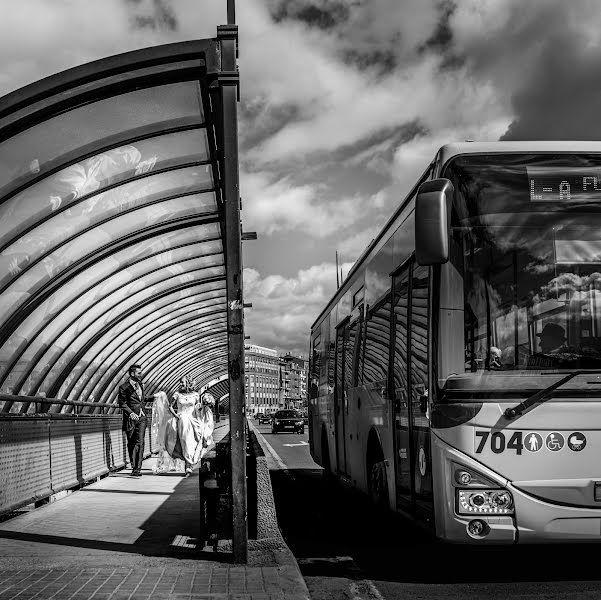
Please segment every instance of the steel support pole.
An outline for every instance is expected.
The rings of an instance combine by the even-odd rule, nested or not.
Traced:
[[[246,479],[246,427],[244,377],[244,345],[242,267],[237,118],[238,84],[237,57],[237,27],[233,25],[218,26],[218,38],[221,43],[222,69],[218,75],[221,100],[221,124],[222,138],[223,192],[225,219],[225,246],[228,340],[228,365],[230,404],[230,448],[231,452],[233,557],[235,563],[246,563],[248,558],[247,490]]]

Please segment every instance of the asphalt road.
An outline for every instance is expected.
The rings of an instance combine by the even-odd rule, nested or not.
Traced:
[[[273,450],[270,466],[279,525],[288,545],[296,557],[314,600],[363,599],[379,600],[416,599],[504,599],[508,597],[547,600],[601,599],[601,544],[481,547],[442,544],[397,515],[376,513],[363,495],[323,478],[321,468],[310,458],[307,434],[271,434],[271,426],[253,423],[254,427],[262,434],[268,450]]]

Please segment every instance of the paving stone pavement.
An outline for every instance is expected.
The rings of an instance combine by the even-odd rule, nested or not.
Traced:
[[[154,474],[152,470],[156,458],[145,459],[142,478],[131,477],[129,470],[114,473],[59,500],[0,523],[0,600],[222,600],[308,600],[309,595],[295,559],[287,548],[269,549],[254,545],[246,565],[235,565],[229,552],[213,552],[212,547],[197,548],[195,536],[200,522],[198,507],[198,473],[184,479],[181,473]],[[217,423],[214,436],[216,443],[228,432],[228,421]]]

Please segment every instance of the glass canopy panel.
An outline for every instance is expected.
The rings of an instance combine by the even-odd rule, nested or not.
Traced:
[[[150,379],[154,381],[157,377],[164,379],[172,374],[178,375],[176,371],[173,367],[180,364],[184,360],[188,361],[193,359],[204,360],[207,355],[216,348],[220,348],[221,336],[226,333],[224,329],[220,331],[215,331],[209,335],[203,334],[194,334],[194,337],[189,339],[187,344],[185,339],[179,340],[177,344],[170,346],[170,351],[158,355],[154,360],[149,362],[147,371]],[[202,347],[202,351],[198,350]]]
[[[47,393],[49,387],[81,349],[88,345],[89,340],[92,339],[92,329],[84,336],[80,336],[65,348],[49,371],[45,377],[45,382],[40,384],[39,391]],[[78,359],[77,364],[74,368],[69,368],[69,371],[76,375],[87,368],[91,360],[90,352],[93,355],[100,351],[105,344],[113,337],[113,329],[111,319],[107,319],[104,324],[108,325],[103,328],[99,327],[93,331],[101,336],[85,354]],[[205,275],[210,276],[223,275],[224,270],[221,266],[213,269],[208,269],[204,271]],[[112,319],[115,323],[115,327],[119,322],[119,315],[113,314]],[[144,295],[152,302],[153,296]],[[169,327],[168,322],[164,327]],[[187,282],[189,286],[192,282]]]
[[[24,185],[28,182],[41,176],[67,160],[69,155],[80,156],[91,151],[100,139],[105,147],[152,132],[163,131],[171,126],[181,124],[182,119],[199,118],[202,113],[202,104],[198,82],[190,81],[137,90],[83,105],[35,125],[0,144],[0,196],[7,195],[8,191]]]
[[[183,342],[189,341],[191,343],[197,338],[199,333],[205,333],[205,325],[210,324],[217,324],[221,326],[223,322],[222,320],[225,312],[225,304],[219,314],[214,314],[209,321],[208,319],[199,322],[197,319],[191,322],[185,323],[168,337],[160,340],[154,339],[155,343],[147,349],[139,356],[139,360],[143,360],[148,364],[153,364],[162,356],[170,355],[173,349],[181,347]]]
[[[121,361],[117,367],[112,369],[102,383],[95,388],[100,391],[99,401],[106,402],[109,397],[114,396],[116,392],[115,387],[123,378],[127,367],[131,362],[137,362],[142,364],[143,370],[147,373],[152,373],[159,367],[155,364],[145,364],[138,359],[138,355],[134,352],[125,361]],[[206,332],[198,334],[198,343],[205,347],[209,339],[214,339],[218,345],[227,345],[227,339],[226,326],[225,322],[221,331],[217,330],[215,326],[210,327]],[[185,345],[184,348],[172,353],[169,357],[162,357],[158,362],[159,366],[161,361],[172,360],[177,364],[177,358],[183,351],[194,352],[198,354],[198,350]],[[152,377],[144,376],[148,381],[152,381]]]
[[[33,394],[40,383],[40,378],[47,376],[48,372],[60,357],[59,365],[69,360],[94,336],[104,328],[111,327],[111,337],[115,337],[132,322],[153,311],[158,311],[160,306],[169,302],[173,302],[175,298],[190,298],[196,301],[196,296],[207,288],[198,286],[199,278],[225,274],[223,266],[205,268],[196,272],[181,274],[152,282],[138,282],[125,288],[131,292],[118,305],[107,307],[105,311],[90,323],[86,323],[90,310],[84,318],[77,319],[62,335],[49,346],[44,355],[38,362],[30,378],[30,385],[26,389]],[[133,314],[122,320],[123,314],[136,305],[140,306]],[[157,277],[165,277],[165,272],[158,271],[151,274]],[[174,292],[169,292],[172,287],[184,288]],[[48,376],[53,377],[52,370]]]
[[[204,61],[196,59],[162,64],[143,68],[128,70],[99,79],[95,79],[66,89],[37,101],[32,102],[0,119],[0,127],[4,127],[40,111],[50,109],[58,103],[95,91],[117,84],[122,84],[133,78],[156,75],[158,71],[164,77],[172,72],[176,72],[185,69],[193,69],[197,71],[202,68]]]
[[[90,364],[99,364],[98,368],[92,372],[88,372],[71,387],[66,387],[63,393],[70,395],[79,395],[86,397],[96,385],[111,369],[111,365],[115,364],[134,350],[138,350],[150,342],[164,331],[170,330],[173,326],[169,315],[159,320],[155,328],[152,324],[142,324],[120,334],[116,340],[112,340],[95,356],[90,360]],[[215,299],[215,304],[207,308],[207,312],[213,313],[212,320],[203,319],[198,326],[199,319],[195,319],[192,325],[187,325],[192,329],[215,323],[219,323],[221,318],[216,310],[224,314],[226,309],[225,298]],[[151,346],[144,356],[140,355],[138,360],[147,359],[152,360],[155,346]],[[174,312],[174,318],[179,319],[185,315],[181,312]],[[172,334],[172,339],[179,339],[182,334]],[[189,309],[187,315],[191,315]]]
[[[70,324],[81,319],[88,319],[88,310],[95,311],[110,297],[115,305],[123,301],[143,287],[148,285],[149,277],[153,284],[163,269],[168,276],[178,275],[199,265],[197,261],[212,260],[211,265],[223,263],[220,240],[191,244],[164,251],[141,260],[115,273],[84,292],[72,297],[67,296],[63,287],[47,300],[18,327],[0,350],[0,364],[4,367],[0,372],[0,378],[6,373],[13,362],[19,360],[15,370],[20,373],[37,364],[40,359],[39,354],[47,348],[54,348],[57,344],[57,339]],[[17,393],[22,384],[15,383],[3,391],[7,393]],[[223,288],[221,281],[212,284],[204,283],[205,288]]]
[[[219,125],[213,114],[205,123],[203,108],[205,64],[218,69],[219,44],[211,39],[198,43],[177,44],[107,59],[51,77],[0,99],[0,306],[0,390],[52,395],[80,399],[113,397],[129,363],[142,360],[145,369],[163,372],[165,364],[177,372],[179,364],[200,363],[200,371],[227,371],[227,311],[223,246],[224,218],[221,195],[213,178],[221,152]],[[0,402],[0,410],[9,410],[13,402]]]
[[[182,372],[189,373],[192,377],[196,379],[198,387],[202,387],[215,378],[216,375],[227,371],[227,346],[224,348],[222,344],[216,343],[213,349],[201,358],[195,357],[188,358],[185,362],[179,363],[175,369],[172,364],[167,366],[171,376],[162,380],[164,386],[174,391],[177,387],[178,373]]]
[[[106,394],[110,393],[112,382],[116,381],[121,384],[127,377],[127,369],[130,364],[134,363],[142,365],[144,371],[146,368],[146,364],[135,356],[118,357],[121,358],[109,372],[93,386],[89,387],[86,392],[86,397],[92,397],[96,400],[101,401],[105,401]],[[69,373],[63,385],[57,395],[69,399],[75,399],[75,393],[69,394],[63,390],[77,383],[77,379],[78,373]],[[199,333],[199,340],[205,337],[209,337],[215,335],[214,329],[218,327],[218,323],[215,324],[208,324],[203,333]],[[92,371],[100,365],[94,363],[88,365],[89,370]],[[83,397],[83,391],[79,394]],[[225,324],[223,328],[225,331]],[[221,341],[224,343],[225,339]]]
[[[0,294],[0,305],[13,307],[13,312],[56,275],[56,270],[61,271],[65,269],[75,261],[92,253],[97,256],[96,252],[104,246],[110,247],[116,232],[122,238],[136,231],[136,224],[132,221],[138,210],[106,224],[103,229],[97,228],[80,236],[43,261],[37,263]],[[86,269],[86,275],[81,284],[107,276],[121,268],[120,260],[132,262],[171,247],[174,241],[169,232],[128,246],[123,251],[118,250]],[[220,237],[220,229],[217,223],[198,224],[189,232],[192,239],[204,239],[213,240]],[[0,314],[0,328],[7,321],[11,313]],[[140,210],[139,221],[147,217],[155,220],[154,216]]]
[[[164,331],[174,331],[178,323],[187,320],[197,324],[201,317],[206,314],[206,321],[210,323],[209,318],[216,319],[224,310],[225,297],[214,300],[215,303],[206,309],[202,309],[201,315],[197,316],[201,310],[193,305],[186,305],[183,309],[169,313],[164,317],[156,319],[154,324],[148,317],[143,318],[150,323],[144,323],[138,319],[136,314],[132,315],[127,319],[117,324],[115,335],[104,336],[87,351],[81,361],[83,365],[88,364],[106,365],[108,363],[112,364],[128,354],[136,344],[143,342],[148,345],[155,338]],[[109,368],[102,366],[93,375],[89,373],[86,377],[86,381],[91,377],[99,377]],[[73,390],[69,386],[62,391],[66,394],[70,394]]]
[[[203,340],[203,346],[205,350],[200,358],[198,351],[193,348],[182,348],[171,356],[167,357],[150,370],[145,377],[149,384],[149,393],[154,393],[159,390],[172,385],[176,385],[182,375],[190,372],[190,365],[195,364],[194,361],[201,361],[209,368],[215,358],[222,355],[227,358],[227,350],[223,350],[227,338],[225,333],[223,337],[217,337],[209,341]],[[224,366],[220,365],[223,371]],[[151,388],[154,392],[150,392]]]
[[[54,215],[18,239],[0,253],[0,288],[4,288],[43,256],[47,268],[56,274],[71,263],[67,258],[70,253],[78,258],[91,252],[81,241],[86,236],[99,245],[111,240],[105,236],[115,238],[152,225],[160,221],[191,215],[209,214],[217,209],[214,192],[188,195],[167,200],[161,200],[166,196],[173,196],[203,187],[201,177],[206,174],[207,166],[171,171],[131,182],[90,198]],[[82,231],[94,227],[90,233]],[[56,254],[60,255],[58,262]]]
[[[127,180],[148,173],[172,168],[178,165],[195,162],[205,162],[209,159],[206,129],[193,129],[136,141],[125,146],[109,149],[52,174],[28,187],[0,204],[0,249],[4,249],[10,240],[14,240],[26,230],[57,211],[62,210],[90,195],[98,194],[91,210],[98,210],[97,204],[119,204],[119,190],[105,198],[99,196],[100,192]],[[198,189],[213,187],[212,177],[209,173]]]

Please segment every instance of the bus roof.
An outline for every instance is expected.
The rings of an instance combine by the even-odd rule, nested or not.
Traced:
[[[601,152],[601,141],[561,141],[556,141],[473,141],[455,142],[443,145],[432,157],[440,155],[440,164],[444,165],[449,159],[455,156],[469,154],[533,152],[545,152],[590,153]],[[351,268],[344,281],[329,300],[311,326],[311,330],[319,323],[329,307],[333,304],[337,297],[341,297],[350,279],[368,254],[371,248],[376,245],[382,234],[394,220],[401,206],[390,217],[386,224],[362,252]]]
[[[477,142],[465,141],[467,142],[450,143],[445,145],[440,148],[441,159],[443,164],[452,157],[460,154],[526,152],[601,152],[601,141],[503,141]]]

